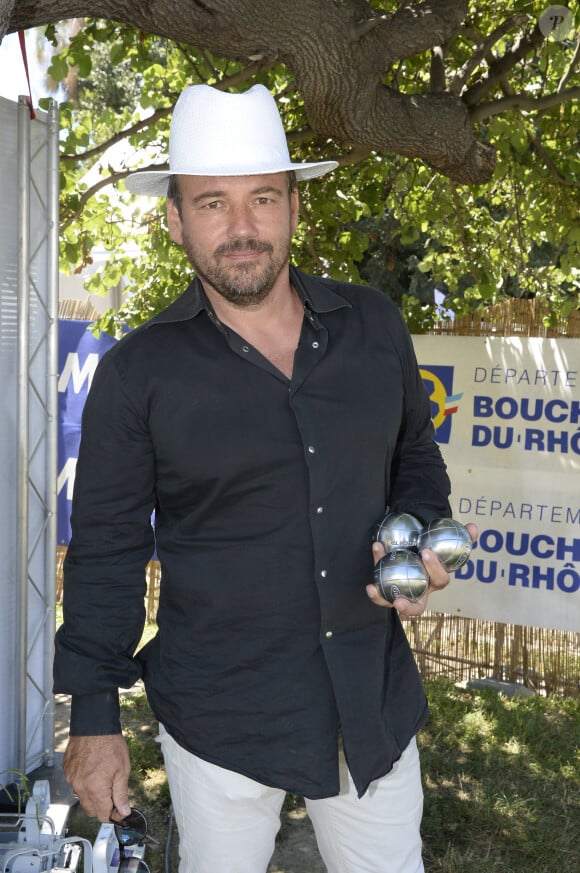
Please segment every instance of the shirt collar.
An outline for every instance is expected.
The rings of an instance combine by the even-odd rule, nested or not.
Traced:
[[[147,324],[165,323],[178,322],[188,320],[195,317],[206,308],[205,295],[199,279],[195,278],[184,292],[179,297],[163,310],[157,314]]]
[[[291,282],[301,299],[306,309],[319,313],[329,312],[340,308],[351,307],[351,303],[330,286],[337,284],[329,280],[323,280],[309,275],[291,265],[290,270]],[[179,322],[194,318],[203,311],[213,312],[199,279],[196,277],[182,294],[176,300],[150,320],[148,324]]]
[[[333,280],[323,279],[309,275],[291,265],[290,270],[291,283],[299,295],[305,307],[317,313],[329,312],[341,308],[351,308],[351,303],[335,290],[338,286]]]

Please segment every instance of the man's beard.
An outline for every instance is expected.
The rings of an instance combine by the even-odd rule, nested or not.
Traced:
[[[268,296],[282,270],[289,260],[290,250],[290,239],[275,250],[271,243],[255,239],[237,239],[219,246],[210,257],[198,252],[190,237],[184,237],[183,245],[189,260],[199,278],[207,283],[229,302],[241,307],[247,307],[261,302]],[[268,253],[269,257],[263,267],[255,262],[247,263],[223,263],[222,259],[231,253],[252,251]]]

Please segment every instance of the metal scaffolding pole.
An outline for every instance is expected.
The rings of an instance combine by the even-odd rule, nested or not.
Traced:
[[[47,605],[49,619],[45,631],[45,685],[48,695],[48,700],[44,723],[44,743],[46,764],[51,767],[54,762],[54,743],[55,723],[54,698],[51,692],[56,600],[57,489],[58,459],[58,310],[59,284],[59,119],[58,104],[52,99],[48,113],[47,167],[48,175],[47,198],[47,210],[49,223],[47,264],[48,282],[47,305],[49,327],[47,341],[47,418],[46,479],[47,517],[45,561],[45,577],[47,581]]]
[[[16,769],[26,773],[27,725],[27,663],[28,641],[28,490],[29,448],[29,331],[30,311],[29,283],[30,241],[30,109],[24,98],[20,96],[18,104],[18,205],[17,280],[18,325],[17,408],[18,445],[17,454],[17,537],[16,560],[16,622],[17,634],[15,674],[17,678],[17,700],[15,740],[16,750]]]
[[[19,98],[17,121],[18,150],[17,191],[18,213],[17,250],[17,457],[16,488],[17,517],[15,622],[16,626],[15,667],[17,702],[15,728],[15,768],[25,774],[41,764],[51,766],[54,762],[54,701],[52,693],[52,668],[56,597],[58,393],[58,207],[59,183],[58,160],[58,110],[56,102],[52,100],[48,113],[38,111],[36,120],[31,120],[28,102]]]

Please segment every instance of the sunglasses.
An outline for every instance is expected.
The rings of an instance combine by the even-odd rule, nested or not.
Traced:
[[[140,810],[132,809],[129,815],[120,821],[109,819],[114,826],[114,831],[119,847],[119,854],[120,860],[118,873],[151,873],[150,868],[141,858],[125,854],[125,849],[132,846],[142,845],[145,841],[157,843],[155,839],[148,834],[148,826],[146,818]]]

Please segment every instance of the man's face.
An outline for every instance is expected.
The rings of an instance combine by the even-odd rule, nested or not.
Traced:
[[[288,177],[286,173],[231,177],[179,176],[178,181],[182,197],[181,218],[174,201],[168,200],[168,221],[172,239],[183,246],[192,265],[200,279],[230,302],[240,306],[249,306],[265,299],[288,264],[291,238],[296,228],[298,212],[298,192],[288,192]]]

